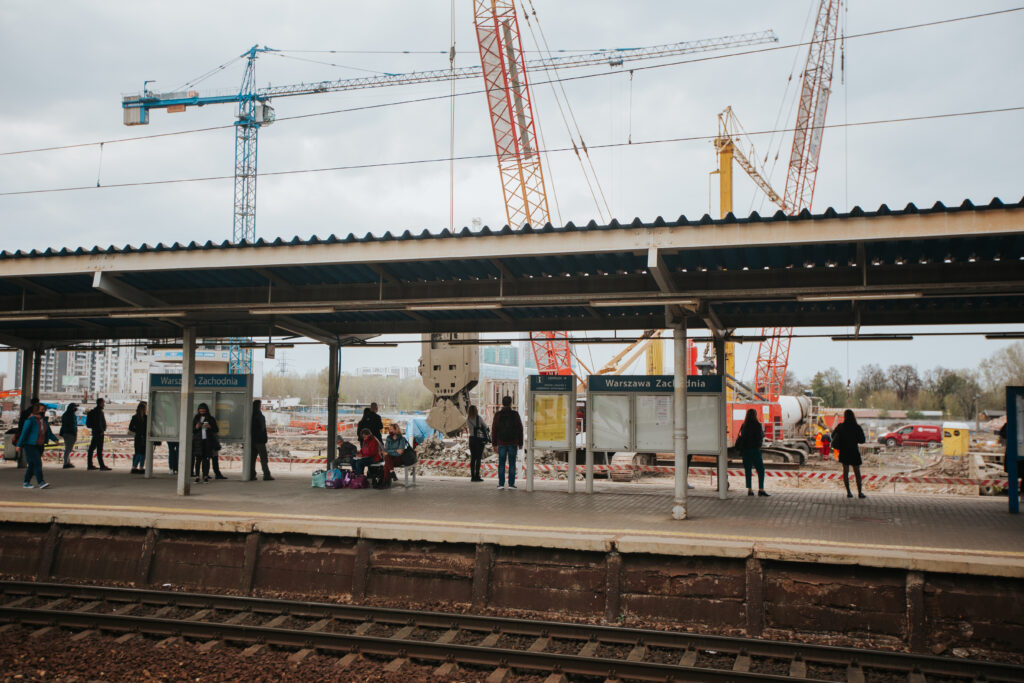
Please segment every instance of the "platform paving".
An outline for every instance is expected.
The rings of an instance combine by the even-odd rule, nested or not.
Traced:
[[[671,489],[668,482],[639,484],[596,482],[594,494],[567,494],[565,482],[539,481],[536,490],[497,490],[494,481],[473,483],[463,478],[422,476],[415,487],[384,490],[330,490],[310,488],[308,473],[278,473],[275,481],[242,482],[234,472],[230,479],[195,485],[189,498],[175,495],[175,477],[161,472],[149,480],[121,469],[110,472],[50,469],[47,476],[53,486],[46,490],[20,488],[24,472],[7,463],[0,464],[0,520],[111,524],[171,527],[178,523],[244,530],[256,524],[263,531],[387,536],[397,538],[465,542],[496,542],[604,550],[617,543],[634,551],[742,555],[754,549],[786,548],[789,553],[848,557],[852,563],[888,557],[899,562],[951,559],[995,566],[1014,564],[1024,577],[1024,516],[1008,514],[1005,498],[871,493],[866,500],[848,499],[841,490],[779,490],[769,498],[747,497],[742,490],[721,501],[714,490],[699,487],[689,493],[689,520],[671,520]]]

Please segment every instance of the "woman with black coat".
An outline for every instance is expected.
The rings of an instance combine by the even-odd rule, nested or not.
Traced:
[[[216,419],[209,412],[207,403],[200,403],[197,409],[197,413],[193,420],[193,456],[196,460],[196,465],[194,469],[196,483],[200,482],[199,472],[201,467],[203,482],[208,482],[211,462],[214,453],[219,444],[216,437],[219,430]]]
[[[761,448],[764,436],[763,428],[757,418],[757,411],[751,408],[747,410],[745,419],[739,430],[736,445],[741,451],[745,475],[745,482],[748,492],[747,496],[753,496],[751,470],[756,469],[758,477],[758,496],[765,497],[771,496],[764,489],[765,470]]]
[[[132,417],[128,429],[134,436],[134,449],[131,472],[133,474],[145,474],[146,439],[148,415],[147,405],[147,401],[141,401],[137,407],[136,413]]]
[[[77,439],[77,412],[78,404],[74,403],[70,403],[61,417],[61,423],[59,434],[64,444],[63,469],[75,468],[70,461],[70,454],[74,447]]]
[[[857,422],[852,410],[848,409],[844,412],[844,421],[834,429],[832,435],[832,448],[837,449],[839,453],[839,460],[843,467],[843,481],[849,498],[853,498],[848,479],[850,466],[854,470],[858,492],[858,498],[862,499],[866,498],[862,491],[862,478],[860,468],[862,461],[859,451],[859,444],[865,443],[866,439],[862,428]]]

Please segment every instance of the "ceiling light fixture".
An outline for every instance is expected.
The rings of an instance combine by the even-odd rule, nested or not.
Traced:
[[[913,335],[905,334],[863,334],[859,335],[838,335],[830,337],[832,341],[899,341],[914,340]]]
[[[922,292],[892,292],[894,293],[850,294],[820,295],[798,295],[796,300],[809,302],[820,301],[843,301],[876,300],[901,299],[921,298]]]
[[[405,307],[406,310],[415,311],[434,311],[457,310],[489,310],[498,309],[503,306],[499,303],[459,303],[453,302],[451,303],[423,304],[412,304]]]
[[[589,305],[593,307],[615,307],[636,306],[651,307],[655,306],[674,305],[689,307],[695,307],[699,305],[699,300],[692,298],[633,298],[631,299],[608,299],[590,300]]]
[[[294,306],[292,307],[266,308],[259,308],[249,309],[249,315],[280,315],[303,314],[330,314],[335,312],[334,306],[302,307]]]
[[[133,311],[131,312],[113,312],[109,314],[110,318],[126,319],[135,318],[154,318],[177,317],[182,317],[187,314],[183,311],[154,312],[150,311]]]

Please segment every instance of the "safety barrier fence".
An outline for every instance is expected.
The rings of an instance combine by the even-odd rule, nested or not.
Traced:
[[[972,478],[871,474],[862,474],[863,483],[879,485],[886,484],[933,484],[962,486],[1007,487],[1009,481],[1005,478],[976,479]],[[842,473],[837,471],[795,470],[778,470],[766,469],[765,477],[773,478],[818,481],[842,481]],[[594,465],[594,473],[618,472],[674,474],[676,468],[665,465]],[[469,462],[464,460],[453,461],[420,459],[417,464],[426,467],[440,467],[469,470]],[[555,479],[547,475],[557,473],[568,473],[568,464],[534,464],[534,471],[541,474],[541,479]],[[268,462],[282,464],[326,464],[325,456],[318,457],[294,458],[270,457]],[[689,475],[717,477],[717,468],[690,467]],[[497,463],[481,463],[481,476],[496,477],[498,468]],[[132,454],[127,452],[104,452],[104,459],[132,459]],[[222,455],[219,462],[242,463],[242,457]],[[61,460],[62,454],[57,451],[47,451],[44,458],[48,460]],[[743,469],[728,469],[728,477],[744,477]],[[88,454],[82,450],[70,453],[72,458],[85,458]],[[585,467],[579,464],[576,469],[578,477],[585,473]],[[154,459],[166,461],[166,456],[160,455]]]

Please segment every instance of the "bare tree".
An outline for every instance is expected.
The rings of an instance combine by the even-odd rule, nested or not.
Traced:
[[[896,393],[898,399],[903,402],[913,399],[917,394],[921,387],[921,380],[916,370],[913,366],[904,364],[890,366],[887,371],[892,387]]]
[[[870,396],[886,389],[889,385],[889,380],[887,375],[878,365],[872,364],[868,364],[861,368],[854,386],[854,395],[862,404]]]

